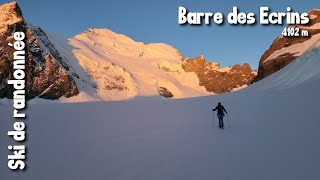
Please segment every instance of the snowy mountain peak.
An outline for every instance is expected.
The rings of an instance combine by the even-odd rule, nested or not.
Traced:
[[[101,38],[110,40],[116,42],[120,42],[128,44],[136,43],[134,40],[122,34],[118,34],[108,29],[103,28],[99,28],[91,29],[91,28],[87,30],[74,37],[75,39],[79,38],[80,40],[82,37],[95,38]]]
[[[109,56],[116,55],[134,58],[145,59],[166,59],[173,62],[177,62],[182,61],[183,57],[179,51],[171,46],[161,43],[144,44],[143,42],[137,42],[130,38],[122,34],[118,34],[110,30],[106,29],[89,29],[76,36],[72,39],[78,41],[74,43],[81,43],[90,46],[94,47],[95,50],[100,51],[105,55]]]
[[[39,27],[31,24],[27,25],[16,2],[1,6],[1,16],[0,27],[7,27],[4,31],[5,36],[0,36],[0,42],[8,42],[13,31],[20,29],[27,33],[29,63],[33,65],[29,70],[28,83],[32,85],[28,98],[32,99],[38,97],[48,99],[54,99],[75,96],[71,99],[65,99],[61,101],[69,101],[122,100],[140,96],[161,96],[169,98],[181,98],[201,96],[232,91],[248,85],[254,76],[250,67],[240,66],[221,68],[219,64],[206,62],[204,56],[200,56],[193,60],[184,60],[183,56],[175,47],[162,43],[156,43],[146,44],[142,42],[138,42],[122,34],[119,34],[107,29],[89,29],[69,39],[65,37],[46,32]],[[11,78],[7,61],[13,58],[9,58],[4,54],[10,52],[7,47],[3,45],[4,55],[0,57],[0,63],[7,65],[0,67],[0,71],[3,75],[0,79],[0,98],[6,97],[10,98],[11,87],[6,85],[6,79]]]

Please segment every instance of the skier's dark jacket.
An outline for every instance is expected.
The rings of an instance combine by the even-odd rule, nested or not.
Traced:
[[[215,109],[212,110],[215,111],[217,110],[217,112],[218,110],[217,115],[224,115],[224,112],[228,113],[227,112],[224,107],[225,106],[219,105],[218,106],[217,105]]]

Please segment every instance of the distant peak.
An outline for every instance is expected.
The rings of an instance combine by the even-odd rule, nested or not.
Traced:
[[[88,34],[100,36],[112,35],[116,35],[118,34],[108,29],[102,28],[90,28],[80,34]]]
[[[197,56],[195,59],[203,61],[205,61],[205,59],[204,55],[199,55],[201,56]]]
[[[320,9],[313,9],[308,12],[309,13],[316,13],[316,12],[320,13]]]
[[[9,3],[5,3],[7,4],[0,5],[0,27],[2,27],[6,25],[16,23],[24,19],[23,18],[22,12],[17,2],[11,2]]]
[[[1,6],[18,6],[18,3],[15,1],[14,1],[0,5]]]
[[[0,5],[0,10],[1,14],[9,14],[6,12],[14,13],[12,14],[18,17],[22,17],[22,12],[17,2],[14,1],[12,2]]]
[[[105,37],[124,38],[122,37],[128,38],[128,37],[122,34],[119,34],[112,31],[108,29],[104,28],[91,28],[79,34],[84,34],[96,36]]]
[[[308,12],[309,16],[309,17],[311,20],[315,20],[320,18],[320,9],[313,9]],[[319,21],[315,22],[318,23],[318,22]]]
[[[118,41],[130,43],[134,43],[136,42],[132,39],[122,34],[118,34],[108,29],[102,28],[91,28],[83,32],[78,35],[75,36],[76,39],[80,38],[86,36],[84,37],[89,37],[89,36],[94,38],[105,39],[109,39],[113,41]]]

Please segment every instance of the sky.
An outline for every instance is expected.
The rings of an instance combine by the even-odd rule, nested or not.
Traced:
[[[223,66],[238,64],[248,63],[255,69],[257,69],[259,60],[264,51],[268,49],[274,39],[280,35],[285,25],[281,26],[277,25],[261,25],[257,23],[254,25],[228,25],[226,15],[232,11],[232,7],[236,6],[244,13],[255,12],[257,21],[259,18],[259,8],[262,6],[268,6],[272,11],[279,12],[286,12],[286,7],[291,7],[294,11],[302,13],[316,8],[320,8],[320,2],[313,0],[293,0],[289,1],[269,0],[226,0],[222,1],[214,0],[116,0],[56,0],[52,1],[40,0],[17,0],[23,12],[24,17],[28,23],[38,25],[46,31],[71,37],[84,31],[89,28],[106,28],[118,33],[123,34],[137,41],[141,41],[145,43],[166,43],[176,48],[187,58],[192,58],[200,55],[204,55],[206,60],[220,63]],[[221,12],[225,17],[224,24],[219,26],[214,24],[201,26],[183,25],[178,24],[178,6],[182,6],[193,12]],[[0,0],[1,3],[10,2],[10,0]]]

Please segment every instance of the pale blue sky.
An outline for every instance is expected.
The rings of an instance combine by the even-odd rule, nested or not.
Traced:
[[[254,12],[258,18],[260,6],[268,6],[274,11],[281,11],[285,12],[288,5],[298,12],[305,12],[315,8],[320,8],[320,1],[311,0],[293,0],[289,1],[269,0],[174,0],[117,0],[113,1],[109,0],[56,0],[52,1],[44,0],[17,0],[23,12],[25,19],[30,23],[38,25],[47,31],[54,33],[66,35],[70,37],[75,35],[89,28],[107,28],[115,32],[124,34],[137,41],[142,41],[146,43],[161,42],[171,45],[178,49],[186,57],[194,57],[198,55],[204,55],[207,60],[219,62],[224,66],[247,62],[255,68],[257,68],[259,59],[264,51],[270,46],[272,42],[281,32],[284,27],[271,25],[265,26],[259,25],[233,26],[229,25],[225,17],[225,24],[221,26],[212,25],[210,26],[182,26],[177,23],[178,19],[178,7],[183,6],[187,8],[191,11],[215,12],[220,11],[226,16],[232,9],[233,6],[237,6],[241,11],[248,12]],[[10,1],[7,0],[1,0],[1,3]]]

